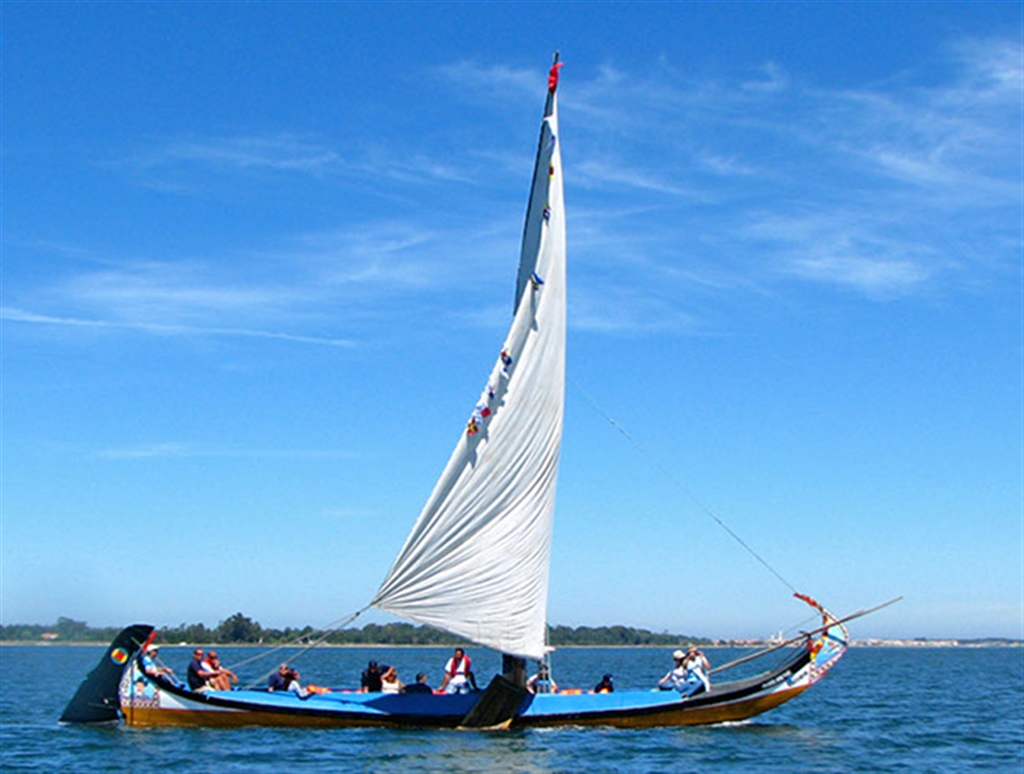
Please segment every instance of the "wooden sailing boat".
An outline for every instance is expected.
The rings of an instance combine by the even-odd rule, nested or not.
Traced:
[[[193,692],[166,679],[145,674],[141,665],[142,648],[155,636],[152,626],[136,625],[123,631],[61,716],[67,722],[113,721],[122,716],[129,725],[236,725],[486,727],[572,724],[635,727],[713,723],[746,719],[789,700],[819,680],[845,652],[848,636],[843,624],[810,598],[803,598],[822,615],[822,626],[794,642],[793,652],[783,663],[756,677],[713,684],[710,690],[688,698],[675,691],[628,690],[605,694],[574,692],[528,695],[515,673],[515,659],[543,660],[547,652],[545,641],[551,535],[563,418],[566,322],[565,217],[557,103],[558,57],[551,70],[523,236],[511,327],[453,454],[388,574],[369,605],[445,631],[511,656],[509,675],[496,677],[485,692],[453,695],[331,692],[302,699],[293,693],[250,690]]]

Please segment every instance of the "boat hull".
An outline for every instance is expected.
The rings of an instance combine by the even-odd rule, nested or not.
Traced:
[[[174,726],[237,727],[242,726],[460,728],[481,695],[392,695],[334,691],[302,699],[293,693],[255,690],[192,692],[183,687],[145,677],[135,658],[122,679],[120,693],[121,712],[128,726]],[[509,727],[604,726],[627,728],[703,725],[745,720],[772,709],[802,693],[821,678],[845,652],[845,643],[832,642],[825,636],[798,649],[797,653],[775,669],[745,680],[716,684],[711,691],[687,699],[672,691],[623,691],[607,694],[567,691],[556,694],[528,695],[512,719]]]

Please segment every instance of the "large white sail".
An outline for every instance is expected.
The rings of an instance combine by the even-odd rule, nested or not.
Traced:
[[[371,605],[417,622],[446,630],[475,643],[512,655],[538,659],[544,656],[551,538],[564,402],[565,340],[565,228],[562,173],[558,133],[556,88],[559,64],[552,69],[523,238],[513,322],[487,383],[446,468]]]

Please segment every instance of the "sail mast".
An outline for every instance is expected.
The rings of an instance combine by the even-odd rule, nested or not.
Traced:
[[[551,537],[564,404],[565,335],[565,223],[556,93],[559,66],[557,58],[551,70],[523,236],[512,323],[480,397],[437,484],[371,605],[509,654],[538,659],[544,656]]]
[[[549,139],[545,137],[544,123],[542,123],[537,152],[533,182],[524,224],[517,285],[513,311],[517,309],[521,298],[527,287],[535,267],[534,263],[536,259],[541,231],[539,227],[543,220],[536,217],[535,206],[544,206],[547,200],[545,182],[541,173],[541,160],[544,154],[544,145]],[[556,95],[559,72],[562,64],[559,60],[559,53],[555,52],[548,80],[548,91],[544,111],[545,121],[553,117],[557,125],[556,108]]]

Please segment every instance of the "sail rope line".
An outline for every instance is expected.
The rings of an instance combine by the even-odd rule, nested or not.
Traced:
[[[630,443],[633,447],[650,461],[664,476],[684,493],[694,504],[715,522],[747,552],[793,593],[797,593],[797,589],[746,542],[720,517],[667,469],[659,460],[636,440],[589,395],[571,376],[567,378],[598,413]]]
[[[295,654],[293,660],[300,657],[310,650],[322,644],[334,631],[344,628],[371,606],[367,606],[347,616],[330,623],[316,630],[323,632],[322,636],[309,643]],[[274,647],[267,651],[257,654],[232,665],[232,667],[237,668],[270,656],[283,649],[291,647],[310,635],[306,634],[297,636]],[[270,670],[245,686],[246,690],[264,682],[278,668],[273,666]]]

